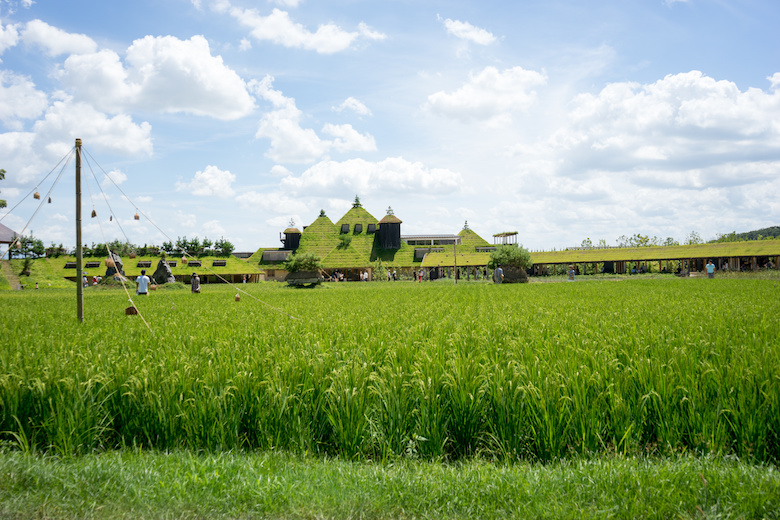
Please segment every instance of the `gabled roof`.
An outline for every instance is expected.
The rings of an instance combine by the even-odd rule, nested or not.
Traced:
[[[0,224],[0,243],[11,243],[14,239],[17,233],[1,223]]]

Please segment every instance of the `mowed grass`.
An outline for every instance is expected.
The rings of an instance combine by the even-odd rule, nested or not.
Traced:
[[[123,314],[128,301],[124,291],[87,290],[85,324],[77,323],[75,296],[65,291],[14,292],[2,294],[4,341],[0,343],[0,430],[3,440],[23,449],[65,456],[126,447],[208,450],[280,450],[361,460],[419,459],[451,461],[475,456],[502,461],[544,461],[599,453],[632,455],[685,453],[734,455],[747,460],[775,462],[780,458],[780,390],[778,285],[768,280],[677,279],[590,283],[517,285],[404,283],[335,284],[312,290],[294,290],[279,284],[248,284],[240,302],[234,301],[234,288],[208,285],[199,296],[183,291],[155,291],[147,298],[134,297],[143,318]]]
[[[0,452],[0,518],[90,518],[113,519],[166,518],[189,519],[257,518],[346,519],[509,519],[622,519],[631,518],[666,519],[777,518],[780,507],[780,475],[773,466],[753,465],[730,458],[702,457],[645,458],[614,456],[567,460],[542,465],[532,463],[492,464],[480,459],[448,464],[403,459],[388,464],[293,456],[275,452],[251,453],[238,452],[195,453],[191,451],[159,452],[126,450],[69,458]]]

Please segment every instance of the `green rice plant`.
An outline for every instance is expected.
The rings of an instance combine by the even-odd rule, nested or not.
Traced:
[[[126,316],[127,297],[122,290],[90,291],[86,296],[87,321],[78,324],[71,291],[9,291],[0,295],[5,342],[0,343],[0,440],[66,455],[120,447],[222,450],[280,450],[361,458],[393,459],[401,456],[451,460],[478,455],[501,459],[551,460],[581,454],[620,452],[625,455],[696,453],[734,454],[761,461],[780,461],[780,368],[776,362],[780,347],[780,323],[774,281],[759,279],[668,279],[504,286],[485,284],[328,284],[314,291],[287,290],[280,284],[247,284],[248,295],[236,303],[231,287],[206,285],[198,296],[184,291],[158,291],[146,298],[131,296],[152,330],[137,316]]]

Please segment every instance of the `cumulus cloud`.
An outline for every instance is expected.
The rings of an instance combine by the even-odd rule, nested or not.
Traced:
[[[258,41],[267,41],[287,47],[313,50],[322,54],[331,54],[343,51],[349,48],[359,39],[370,40],[382,40],[387,36],[374,30],[363,23],[359,24],[357,31],[347,31],[332,23],[322,24],[313,33],[302,25],[293,21],[288,12],[275,8],[266,16],[261,15],[257,9],[243,9],[236,7],[227,7],[227,2],[223,2],[217,8],[221,10],[227,10],[233,17],[250,30],[250,35]]]
[[[270,139],[271,144],[266,156],[279,163],[312,163],[332,150],[339,152],[360,151],[376,151],[375,139],[369,134],[360,134],[350,125],[338,125],[328,124],[324,125],[322,132],[333,137],[333,140],[321,139],[313,129],[301,127],[302,112],[296,106],[294,99],[285,97],[281,91],[273,89],[273,77],[267,76],[263,80],[250,83],[250,88],[260,97],[271,103],[275,109],[265,114],[261,120],[255,137]]]
[[[369,151],[376,151],[377,147],[374,137],[369,134],[361,134],[348,124],[340,125],[326,124],[321,132],[325,133],[335,138],[327,143],[334,149],[339,152],[358,151],[366,152]]]
[[[780,160],[780,93],[775,88],[768,92],[753,88],[741,92],[733,82],[716,80],[696,71],[668,76],[652,84],[618,83],[609,85],[596,94],[582,94],[575,98],[568,123],[546,141],[535,146],[536,153],[524,147],[524,152],[557,155],[582,174],[590,170],[622,172],[667,170],[677,172],[689,172],[695,169],[724,168],[733,163],[749,164]],[[754,177],[738,175],[745,183]],[[561,171],[570,174],[575,173],[564,166]],[[710,171],[710,179],[719,178]]]
[[[353,159],[341,162],[331,161],[323,161],[306,170],[302,175],[285,177],[281,181],[282,189],[297,194],[308,194],[320,196],[335,196],[351,193],[371,194],[376,193],[389,194],[419,194],[438,195],[455,193],[461,189],[463,178],[459,173],[445,169],[429,168],[418,162],[410,162],[398,156],[377,162],[371,162],[361,159]]]
[[[775,73],[771,76],[767,78],[770,82],[773,89],[780,87],[780,72],[776,72],[778,73]]]
[[[35,122],[31,132],[8,132],[0,134],[0,163],[6,169],[15,172],[14,180],[21,185],[38,176],[43,170],[47,171],[72,149],[76,138],[82,138],[85,148],[93,152],[127,155],[151,155],[153,149],[151,137],[151,125],[146,122],[137,125],[128,115],[123,114],[110,117],[84,103],[74,102],[71,98],[65,97],[54,101],[47,109],[43,117]]]
[[[294,8],[298,6],[300,2],[300,0],[272,0],[278,5],[282,5],[280,6]]]
[[[17,28],[18,26],[13,24],[4,26],[0,22],[0,55],[4,54],[4,51],[16,45],[19,39],[19,36]]]
[[[126,52],[126,67],[115,52],[109,50],[70,56],[65,62],[59,75],[64,85],[82,99],[88,99],[103,111],[116,112],[132,108],[170,113],[186,113],[224,120],[234,120],[249,114],[254,108],[254,101],[248,92],[245,84],[238,74],[224,64],[221,57],[211,55],[208,43],[202,36],[194,36],[188,40],[181,40],[172,36],[158,37],[147,36],[133,42]]]
[[[102,182],[103,186],[108,186],[119,185],[123,183],[127,180],[127,175],[119,170],[112,170],[106,174],[106,179]]]
[[[37,90],[34,84],[29,78],[15,74],[9,71],[0,70],[0,120],[8,126],[16,130],[20,130],[22,125],[20,120],[37,118],[44,112],[48,104],[48,97],[42,92]]]
[[[501,71],[494,67],[487,67],[476,74],[470,74],[468,82],[452,93],[441,91],[428,96],[427,108],[433,113],[459,120],[465,123],[476,122],[495,124],[509,123],[513,112],[525,110],[532,105],[536,98],[536,93],[533,89],[546,83],[546,75],[537,72],[525,70],[519,66]]]
[[[231,185],[236,180],[236,176],[229,171],[224,171],[215,166],[209,165],[202,171],[196,172],[193,178],[190,182],[177,182],[176,187],[177,191],[187,191],[197,196],[215,196],[219,198],[227,198],[233,196],[235,193]]]
[[[176,212],[174,217],[177,224],[182,227],[187,228],[192,228],[196,226],[197,222],[197,218],[195,214],[185,213],[180,210]]]
[[[332,111],[341,112],[345,110],[350,110],[360,115],[370,116],[372,113],[368,107],[360,101],[353,97],[349,97],[338,106],[332,107]]]
[[[460,39],[481,45],[490,45],[496,41],[496,37],[490,32],[482,28],[476,27],[469,23],[450,19],[442,19],[441,16],[437,15],[438,20],[444,25],[448,33]]]
[[[57,56],[65,54],[83,54],[95,52],[97,48],[97,44],[89,37],[83,34],[75,34],[67,32],[36,19],[27,23],[21,34],[21,38],[25,44],[37,46],[41,48],[50,56]]]
[[[204,223],[202,226],[203,231],[208,235],[216,235],[223,236],[226,232],[224,227],[220,224],[219,220],[212,220]]]

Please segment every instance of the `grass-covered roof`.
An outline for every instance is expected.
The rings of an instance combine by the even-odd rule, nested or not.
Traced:
[[[691,245],[625,248],[592,249],[551,252],[543,252],[531,253],[531,261],[536,264],[619,261],[678,260],[682,259],[703,258],[768,256],[780,256],[780,240],[756,240],[758,241],[714,243]]]

